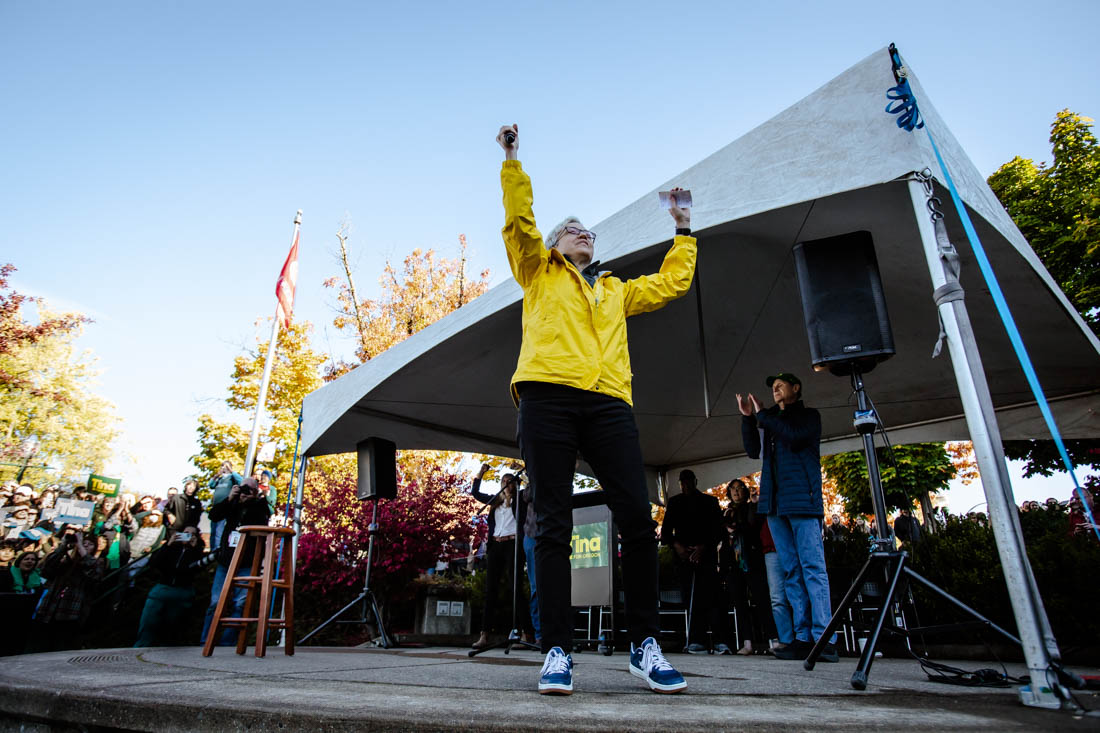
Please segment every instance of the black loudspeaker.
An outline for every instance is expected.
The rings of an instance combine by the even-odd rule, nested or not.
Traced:
[[[813,367],[817,371],[828,370],[837,375],[848,375],[856,365],[861,372],[870,371],[875,365],[896,354],[872,237],[868,231],[857,231],[848,234],[799,243],[794,246],[795,266]]]
[[[372,437],[357,443],[357,456],[358,476],[357,495],[360,500],[373,499],[396,499],[396,446],[393,442],[380,438]]]

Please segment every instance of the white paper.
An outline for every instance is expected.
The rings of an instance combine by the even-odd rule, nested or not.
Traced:
[[[679,208],[691,208],[692,204],[692,199],[690,190],[685,190],[675,192],[676,202]],[[659,199],[662,207],[670,210],[672,191],[659,191]]]

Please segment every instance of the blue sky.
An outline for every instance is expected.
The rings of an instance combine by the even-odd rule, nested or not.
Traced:
[[[538,210],[543,219],[573,213],[594,224],[782,110],[877,49],[895,41],[947,124],[984,175],[1016,155],[1047,161],[1049,124],[1062,107],[1090,116],[1100,113],[1092,46],[1100,12],[1097,2],[881,3],[423,2],[419,3],[141,2],[0,3],[4,160],[0,194],[7,205],[0,257],[17,265],[16,288],[95,317],[81,343],[100,357],[102,392],[126,421],[114,470],[130,488],[160,492],[189,472],[198,414],[220,410],[234,356],[268,331],[256,321],[274,312],[273,284],[289,245],[294,211],[304,209],[296,318],[314,322],[317,348],[341,356],[350,346],[331,329],[332,299],[320,282],[337,273],[335,230],[347,214],[358,285],[371,295],[383,264],[421,246],[453,256],[460,232],[468,235],[473,269],[490,268],[494,284],[508,275],[500,243],[499,149],[492,140],[500,124],[518,121],[523,135],[522,159],[538,185]],[[981,501],[980,489],[972,502],[961,492],[951,506],[960,512]]]

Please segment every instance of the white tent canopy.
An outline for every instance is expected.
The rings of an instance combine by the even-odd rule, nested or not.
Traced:
[[[849,380],[812,372],[790,249],[796,243],[865,229],[873,234],[898,355],[865,376],[868,390],[895,443],[968,438],[962,404],[948,354],[931,358],[939,327],[930,276],[905,177],[925,168],[940,172],[925,133],[903,133],[885,111],[885,90],[894,83],[886,50],[874,53],[793,106],[595,226],[602,264],[622,278],[655,271],[670,244],[670,224],[654,192],[676,185],[691,189],[696,203],[691,218],[700,243],[695,291],[661,310],[628,320],[634,381],[634,399],[645,463],[652,476],[692,466],[705,486],[758,470],[743,454],[735,392],[753,391],[765,399],[764,376],[784,370],[801,376],[807,403],[822,411],[825,453],[861,447],[853,428]],[[444,449],[516,456],[516,413],[507,388],[521,344],[521,290],[511,280],[305,398],[301,438],[307,456],[354,451],[357,442],[372,435],[391,439],[402,449]],[[910,82],[989,255],[1063,434],[1070,438],[1100,437],[1100,344],[1050,277],[910,74]],[[949,232],[960,253],[966,300],[1004,439],[1047,437],[1046,429],[946,193],[942,191]],[[700,348],[700,322],[707,350]]]

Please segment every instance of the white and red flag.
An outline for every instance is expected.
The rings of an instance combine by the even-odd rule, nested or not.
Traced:
[[[296,228],[293,243],[282,269],[276,285],[276,295],[278,300],[277,315],[285,327],[289,328],[292,314],[296,284],[298,273],[298,248],[299,234]]]

